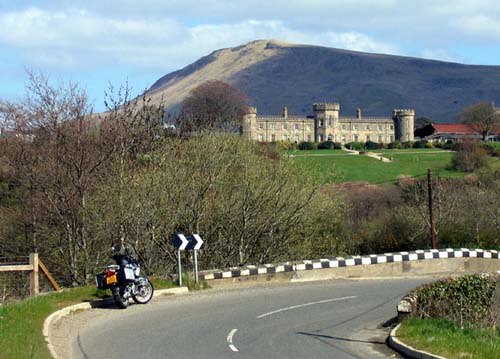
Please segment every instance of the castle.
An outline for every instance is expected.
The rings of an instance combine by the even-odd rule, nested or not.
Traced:
[[[285,106],[281,116],[257,116],[257,108],[249,107],[243,119],[242,132],[245,137],[261,142],[287,141],[300,142],[315,142],[332,141],[344,144],[351,142],[364,142],[371,141],[379,143],[389,143],[397,140],[402,142],[414,140],[414,125],[415,111],[411,109],[394,109],[391,117],[363,117],[361,109],[357,110],[356,117],[339,117],[340,105],[336,103],[314,103],[313,108],[314,116],[289,116]]]

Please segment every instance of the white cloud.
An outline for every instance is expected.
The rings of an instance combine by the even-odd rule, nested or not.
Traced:
[[[216,49],[238,45],[257,39],[278,39],[296,43],[316,44],[362,51],[398,53],[397,47],[379,42],[366,35],[355,32],[311,32],[292,29],[279,20],[255,20],[249,19],[231,24],[210,24],[188,27],[177,21],[168,18],[150,19],[121,19],[99,16],[84,10],[76,10],[51,12],[35,8],[31,8],[24,11],[7,13],[0,16],[0,28],[6,29],[0,35],[0,43],[22,51],[30,66],[56,68],[76,69],[119,64],[134,66],[140,69],[163,69],[170,70],[183,66]]]

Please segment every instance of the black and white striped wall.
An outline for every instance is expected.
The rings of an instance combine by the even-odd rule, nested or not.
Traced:
[[[292,272],[329,268],[346,267],[387,263],[438,259],[457,258],[474,258],[499,259],[499,252],[495,250],[469,249],[463,248],[460,249],[419,250],[408,252],[389,253],[376,255],[344,257],[339,257],[327,259],[311,260],[306,260],[293,263],[275,264],[268,264],[257,266],[250,265],[243,267],[237,267],[226,270],[217,270],[202,272],[200,275],[200,279],[210,280],[251,276],[266,274]]]

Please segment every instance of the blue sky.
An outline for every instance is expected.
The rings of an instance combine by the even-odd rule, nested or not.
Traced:
[[[0,0],[0,98],[15,101],[23,98],[27,69],[44,72],[54,81],[76,81],[87,90],[97,110],[101,110],[104,91],[110,82],[117,86],[127,81],[137,93],[153,84],[159,77],[183,67],[216,49],[235,46],[258,39],[277,39],[295,43],[321,45],[363,51],[429,58],[471,64],[500,65],[500,8],[498,0],[419,0],[350,0],[269,0],[265,1],[213,0],[75,0],[71,1],[55,0]]]

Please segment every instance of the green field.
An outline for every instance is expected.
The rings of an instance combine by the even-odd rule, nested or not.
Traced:
[[[453,153],[438,149],[402,149],[398,150],[377,150],[369,152],[375,152],[393,160],[391,163],[384,163],[378,160],[362,155],[352,155],[340,150],[329,150],[289,151],[288,153],[296,163],[313,172],[316,178],[324,182],[331,183],[362,181],[373,183],[381,183],[394,181],[401,175],[416,177],[425,176],[428,168],[432,169],[434,175],[444,177],[460,177],[465,174],[449,169],[450,164]]]

